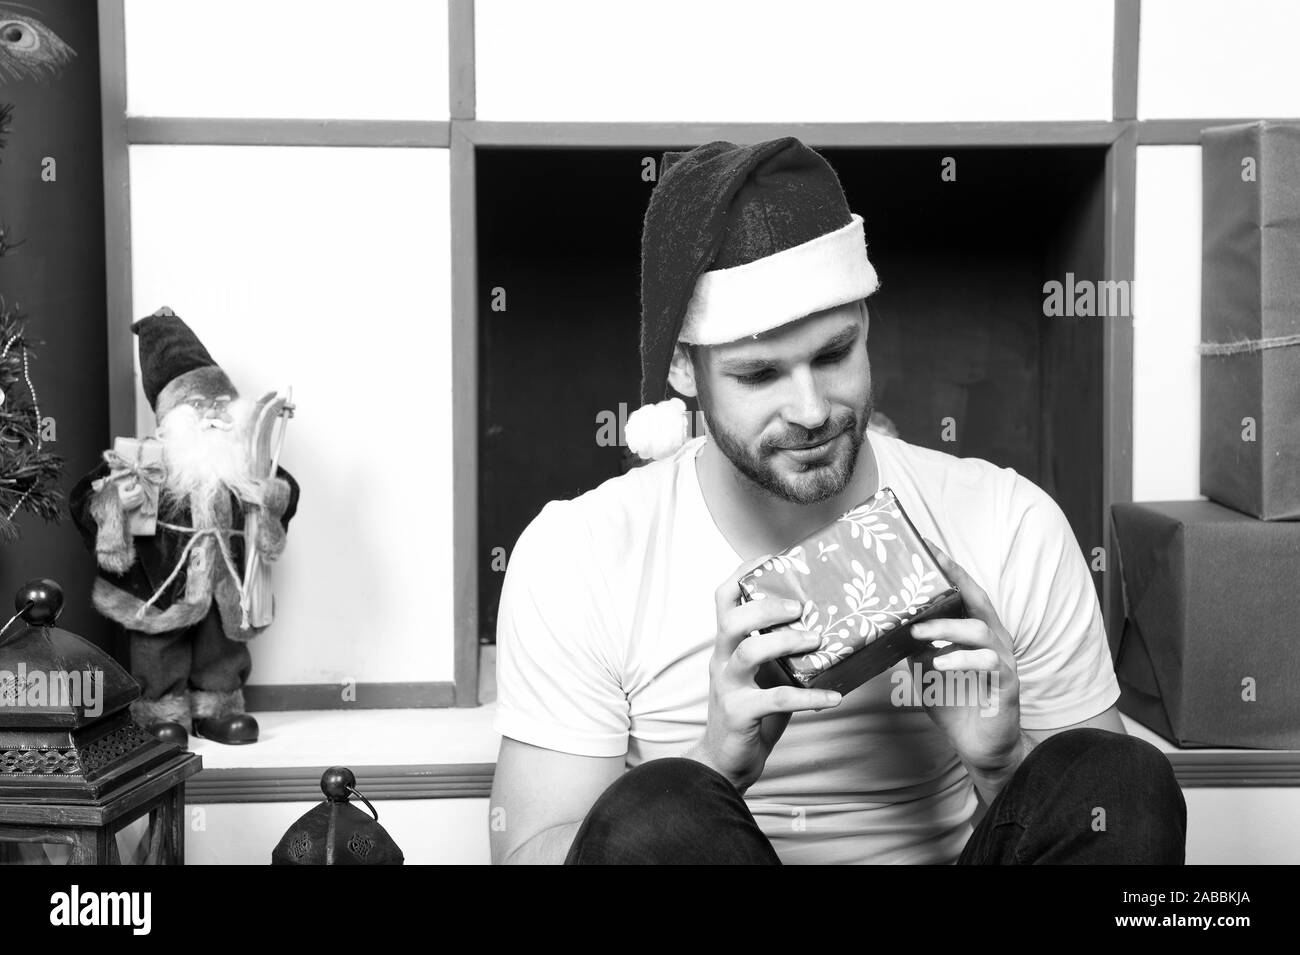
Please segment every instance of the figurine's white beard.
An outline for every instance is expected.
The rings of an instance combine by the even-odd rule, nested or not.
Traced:
[[[180,404],[165,415],[158,428],[158,436],[162,442],[167,475],[164,484],[165,493],[173,500],[189,503],[195,527],[215,526],[219,499],[232,490],[242,500],[254,499],[253,479],[249,469],[248,431],[254,404],[247,399],[231,400],[228,411],[234,423],[205,418],[187,404]]]

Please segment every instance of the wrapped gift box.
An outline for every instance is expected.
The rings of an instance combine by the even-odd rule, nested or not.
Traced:
[[[784,684],[847,693],[923,646],[910,637],[911,625],[928,618],[961,615],[961,595],[943,572],[890,488],[882,488],[877,494],[802,541],[774,555],[740,580],[741,600],[776,598],[798,600],[804,609],[799,620],[786,626],[821,634],[821,646],[815,651],[783,658],[760,672],[759,683],[769,686]]]
[[[1300,640],[1297,636],[1300,601],[1300,524],[1263,522],[1209,501],[1114,504],[1112,511],[1125,598],[1125,621],[1117,652],[1116,669],[1121,687],[1120,710],[1183,747],[1300,748]]]
[[[119,498],[127,514],[129,533],[134,536],[154,536],[156,532],[159,494],[164,465],[162,442],[152,438],[139,439],[127,437],[116,437],[114,441],[113,451],[118,465],[113,472],[126,471],[114,479],[118,489]]]
[[[1226,346],[1248,349],[1229,354],[1202,354],[1201,492],[1215,501],[1266,520],[1300,520],[1300,343],[1282,344],[1290,336],[1300,336],[1300,152],[1300,123],[1261,122],[1212,128],[1202,132],[1203,192],[1202,342],[1214,351]],[[1254,351],[1249,344],[1270,341],[1276,346]]]

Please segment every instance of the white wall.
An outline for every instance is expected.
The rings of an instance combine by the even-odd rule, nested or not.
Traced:
[[[1137,501],[1195,499],[1199,496],[1200,358],[1196,350],[1200,340],[1201,202],[1200,146],[1143,146],[1137,152],[1134,289],[1133,496]]]
[[[125,15],[129,114],[146,116],[401,119],[446,119],[448,115],[448,21],[446,0],[210,0],[125,0]]]
[[[1297,39],[1300,35],[1300,5],[1291,0],[1142,0],[1138,117],[1146,118],[1300,117],[1300,57],[1296,56]]]
[[[490,860],[488,840],[488,798],[470,799],[398,800],[375,802],[379,820],[403,852],[406,864],[487,864]],[[186,861],[187,865],[216,864],[269,865],[272,852],[289,827],[317,803],[236,803],[186,806]]]
[[[1297,802],[1300,796],[1293,787],[1237,787],[1233,788],[1189,788],[1183,790],[1188,809],[1187,864],[1196,865],[1294,865],[1300,862],[1300,815],[1297,811]]]
[[[784,0],[658,0],[651,4],[610,3],[605,0],[476,0],[477,117],[484,120],[661,121],[774,121],[1105,120],[1111,117],[1112,0],[991,0],[979,3],[951,0],[898,3],[891,0],[808,0],[792,5]]]
[[[1183,790],[1188,808],[1187,864],[1191,865],[1296,864],[1300,842],[1300,818],[1295,811],[1295,790],[1281,787],[1193,788]],[[382,802],[377,804],[381,822],[402,848],[408,864],[487,864],[490,860],[488,840],[488,799],[442,799]],[[186,864],[268,864],[272,850],[287,829],[312,803],[264,803],[187,806]]]
[[[253,396],[292,385],[297,412],[289,425],[281,463],[300,480],[302,495],[283,559],[274,570],[277,622],[254,642],[254,684],[451,680],[453,671],[450,340],[448,150],[267,147],[137,146],[131,148],[134,303],[139,316],[168,304],[193,328],[244,395]],[[142,428],[154,425],[141,394]]]
[[[1300,859],[1300,816],[1295,812],[1296,796],[1294,789],[1274,787],[1192,788],[1183,790],[1188,808],[1187,864],[1191,865],[1294,864]],[[376,803],[381,821],[401,847],[409,864],[489,864],[488,799],[443,799]],[[289,826],[314,804],[304,803],[187,805],[186,864],[268,864],[272,850]]]

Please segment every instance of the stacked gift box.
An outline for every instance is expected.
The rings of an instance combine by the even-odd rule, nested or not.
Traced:
[[[1126,614],[1115,663],[1121,686],[1120,710],[1179,745],[1300,749],[1300,450],[1300,124],[1261,122],[1202,131],[1203,184],[1201,490],[1207,501],[1115,505],[1112,514],[1119,551]]]

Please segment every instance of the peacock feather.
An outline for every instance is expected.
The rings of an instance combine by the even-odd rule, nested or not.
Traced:
[[[64,65],[76,55],[75,51],[39,19],[12,6],[0,6],[0,83],[28,79],[40,81],[56,77]]]

